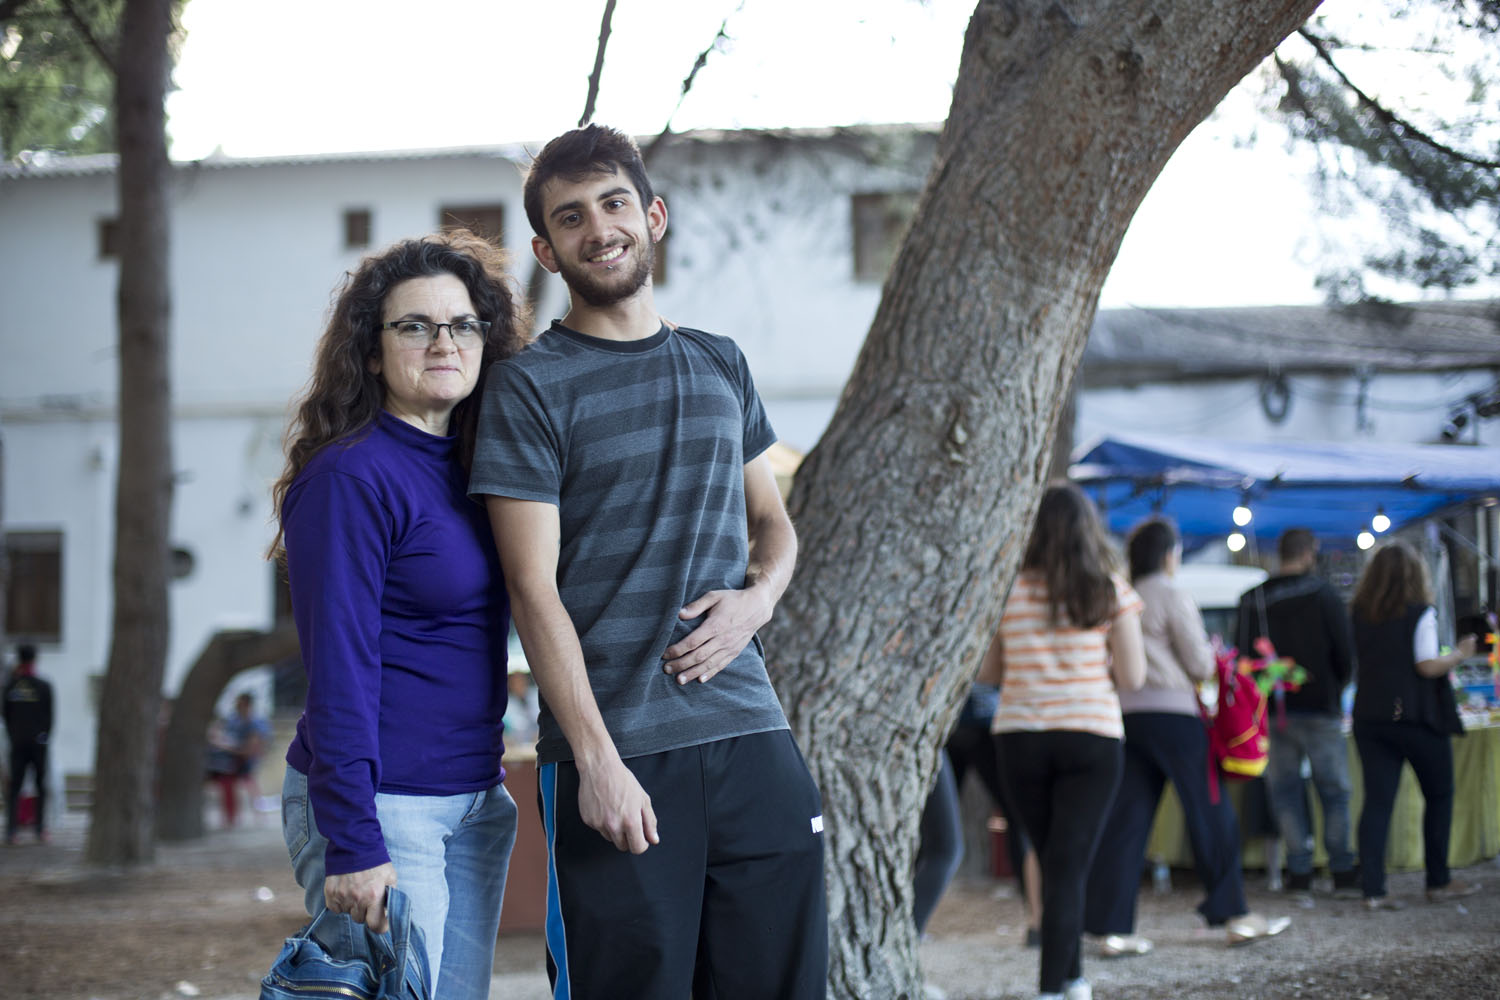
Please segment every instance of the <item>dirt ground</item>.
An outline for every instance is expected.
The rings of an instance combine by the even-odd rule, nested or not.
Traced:
[[[154,866],[128,874],[100,875],[82,868],[83,819],[69,814],[46,846],[29,843],[0,849],[0,998],[7,1000],[169,1000],[180,997],[250,1000],[283,938],[303,923],[300,892],[292,881],[274,817],[258,816],[253,827],[215,832],[194,844],[161,846]],[[1175,872],[1172,893],[1143,893],[1139,929],[1158,942],[1149,957],[1108,960],[1087,958],[1085,970],[1101,1000],[1159,998],[1341,1000],[1500,998],[1500,868],[1491,862],[1460,874],[1488,890],[1461,902],[1431,907],[1421,901],[1421,874],[1394,875],[1391,892],[1412,904],[1402,912],[1367,913],[1358,903],[1320,896],[1304,902],[1252,888],[1252,907],[1293,916],[1293,928],[1277,939],[1231,950],[1191,913],[1196,896],[1187,873]],[[1038,952],[1021,946],[1021,907],[1006,883],[969,878],[952,886],[933,919],[920,952],[929,981],[951,1000],[994,1000],[1034,996]],[[548,995],[539,935],[502,933],[491,994],[497,1000],[541,1000]]]

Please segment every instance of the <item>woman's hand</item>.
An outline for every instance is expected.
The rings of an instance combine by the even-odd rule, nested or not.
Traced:
[[[371,869],[326,877],[324,885],[325,905],[335,913],[349,913],[355,921],[366,924],[375,933],[385,933],[389,928],[385,905],[385,889],[397,885],[397,876],[393,865],[388,862]]]

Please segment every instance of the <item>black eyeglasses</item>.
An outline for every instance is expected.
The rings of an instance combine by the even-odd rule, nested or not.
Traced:
[[[382,323],[380,329],[394,330],[398,341],[403,347],[425,348],[435,343],[443,330],[447,329],[455,346],[462,349],[480,346],[491,325],[489,322],[476,319],[462,319],[446,323],[435,323],[423,320],[399,320]]]

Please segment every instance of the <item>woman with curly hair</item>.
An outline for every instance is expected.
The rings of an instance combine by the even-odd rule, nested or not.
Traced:
[[[1003,685],[991,731],[998,734],[1002,779],[1042,864],[1040,997],[1091,1000],[1091,985],[1081,974],[1080,945],[1088,871],[1121,773],[1123,728],[1118,691],[1139,688],[1145,673],[1140,617],[1143,603],[1117,570],[1113,550],[1091,502],[1075,485],[1063,484],[1049,487],[1043,495],[1029,543],[978,680]]]
[[[508,601],[484,510],[467,500],[466,483],[481,385],[488,366],[525,346],[521,313],[501,252],[464,230],[399,242],[365,260],[345,279],[316,352],[314,372],[288,434],[287,467],[273,489],[280,527],[274,551],[284,557],[308,684],[306,706],[289,749],[283,796],[283,831],[309,915],[343,911],[378,932],[386,929],[385,890],[399,883],[427,945],[435,994],[449,1000],[487,997],[507,867],[516,829],[516,806],[502,785],[502,721],[507,699]]]

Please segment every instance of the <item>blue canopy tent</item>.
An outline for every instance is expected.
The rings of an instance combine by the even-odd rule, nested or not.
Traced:
[[[1430,445],[1386,445],[1369,442],[1250,442],[1158,435],[1115,435],[1082,449],[1070,475],[1093,497],[1113,532],[1122,533],[1155,512],[1174,519],[1189,549],[1221,540],[1237,529],[1267,547],[1288,527],[1305,527],[1316,533],[1326,547],[1351,547],[1378,512],[1390,518],[1392,530],[1468,501],[1500,498],[1500,448]],[[1242,502],[1252,510],[1252,522],[1240,529],[1232,521],[1232,510]]]

